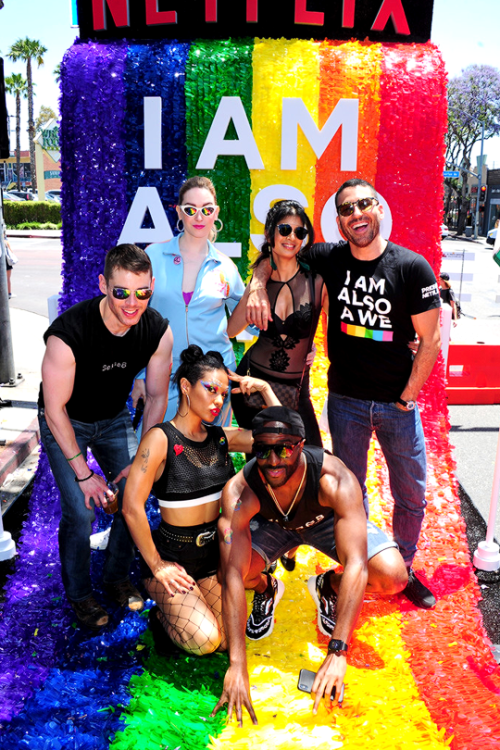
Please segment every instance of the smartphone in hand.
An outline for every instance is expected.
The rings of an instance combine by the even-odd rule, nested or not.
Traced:
[[[297,685],[298,689],[304,692],[311,693],[312,688],[314,681],[316,677],[316,673],[306,669],[301,669],[299,675],[298,683]],[[341,689],[339,698],[338,703],[342,704],[344,696],[344,684],[343,682]],[[333,701],[336,695],[336,688],[334,687],[332,692],[330,696],[330,700]]]

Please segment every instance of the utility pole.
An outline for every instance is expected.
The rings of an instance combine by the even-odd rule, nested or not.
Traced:
[[[481,149],[480,164],[478,170],[478,189],[476,201],[476,213],[475,218],[474,239],[477,239],[478,235],[479,213],[481,195],[482,179],[483,164],[484,146],[484,121],[482,124]]]

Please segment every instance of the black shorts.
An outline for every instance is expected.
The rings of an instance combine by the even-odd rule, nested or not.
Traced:
[[[157,529],[152,532],[153,541],[162,560],[179,563],[195,581],[215,575],[217,571],[219,560],[219,546],[217,534],[217,519],[209,523],[188,527],[179,527],[170,525],[162,521]],[[152,571],[140,555],[140,566],[142,579],[154,578]],[[205,541],[199,539],[200,535],[209,539],[213,531],[213,537],[201,547],[195,542]],[[171,539],[171,535],[187,538],[191,537],[192,541],[179,541]]]

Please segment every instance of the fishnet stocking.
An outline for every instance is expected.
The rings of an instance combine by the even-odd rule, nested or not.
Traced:
[[[221,608],[221,588],[215,576],[199,580],[194,589],[186,594],[176,594],[172,597],[168,594],[162,584],[154,578],[145,579],[144,584],[151,598],[155,600],[160,610],[158,617],[171,640],[183,649],[191,653],[199,655],[211,653],[217,650],[225,650],[227,646],[222,623]]]

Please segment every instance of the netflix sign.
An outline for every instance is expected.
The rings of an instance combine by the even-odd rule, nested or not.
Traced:
[[[77,0],[80,35],[83,40],[136,39],[221,39],[241,37],[320,39],[368,39],[374,42],[426,42],[430,39],[433,7],[434,0],[189,0]]]

